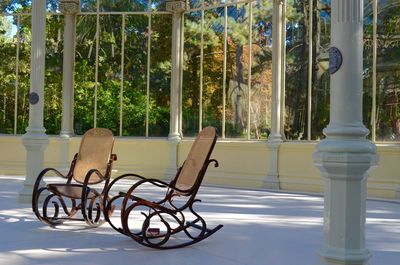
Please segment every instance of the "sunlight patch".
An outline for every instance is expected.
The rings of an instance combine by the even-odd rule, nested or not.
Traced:
[[[14,223],[20,221],[20,219],[14,218],[10,217],[12,218],[6,218],[5,217],[4,222],[10,223]]]

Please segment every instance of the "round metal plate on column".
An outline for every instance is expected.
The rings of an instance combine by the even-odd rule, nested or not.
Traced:
[[[35,92],[31,92],[29,95],[29,100],[30,104],[34,105],[38,103],[39,99],[39,95]]]
[[[342,54],[339,49],[335,47],[331,47],[329,50],[329,72],[331,75],[337,72],[340,68],[342,64],[343,60]]]

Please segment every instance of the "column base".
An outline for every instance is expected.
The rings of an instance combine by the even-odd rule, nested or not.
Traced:
[[[269,169],[268,173],[263,182],[263,188],[270,189],[274,189],[279,190],[280,188],[279,173],[279,166],[278,162],[279,158],[279,148],[282,142],[283,142],[281,138],[280,137],[276,138],[273,137],[268,140],[267,146],[268,144],[269,154]]]
[[[168,136],[168,141],[179,142],[180,142],[181,138],[180,134],[178,133],[170,133]]]
[[[31,203],[32,199],[32,193],[35,182],[38,175],[43,169],[44,165],[44,152],[49,142],[48,136],[44,132],[44,130],[39,131],[39,130],[33,131],[35,130],[29,131],[22,137],[23,146],[24,145],[27,151],[26,162],[26,175],[23,189],[19,192],[18,201],[21,203]],[[45,185],[43,181],[40,186]]]
[[[400,200],[400,185],[396,190],[395,194],[395,198],[396,200]]]
[[[58,169],[61,173],[65,175],[68,174],[70,168],[71,162],[69,156],[69,149],[71,140],[71,136],[66,134],[60,134],[60,164]]]
[[[178,167],[178,145],[181,139],[179,135],[178,137],[176,137],[168,138],[168,142],[170,146],[169,157],[170,157],[170,161],[168,169],[165,171],[164,175],[164,179],[166,180],[170,180],[175,177]]]
[[[279,144],[283,142],[283,138],[281,134],[280,133],[276,133],[274,134],[270,134],[268,138],[268,144]]]
[[[344,250],[326,247],[325,247],[319,252],[320,258],[320,265],[368,265],[371,254],[367,249],[355,250]]]
[[[366,184],[368,175],[373,168],[377,165],[379,158],[376,152],[375,145],[367,140],[349,139],[327,139],[320,142],[317,146],[317,151],[313,156],[315,166],[319,169],[324,179],[324,235],[325,241],[320,254],[320,265],[367,265],[371,255],[365,247],[366,194]]]
[[[32,201],[32,193],[33,189],[36,179],[25,179],[22,190],[19,192],[18,197],[18,202],[21,203],[31,203]],[[47,186],[45,185],[47,184],[43,181],[42,180],[39,187]]]
[[[263,184],[263,188],[267,189],[280,190],[280,183],[278,175],[268,175],[268,176],[264,178]]]

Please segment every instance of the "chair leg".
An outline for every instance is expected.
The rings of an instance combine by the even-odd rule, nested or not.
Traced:
[[[86,223],[91,227],[96,227],[100,226],[104,224],[105,220],[101,218],[103,213],[104,213],[103,209],[103,205],[102,201],[103,199],[101,195],[98,195],[93,198],[88,200],[84,197],[82,198],[81,205],[81,209],[83,217]],[[86,202],[89,201],[88,205],[87,206]]]
[[[33,210],[35,214],[39,220],[52,226],[54,226],[62,224],[64,220],[72,218],[76,212],[76,205],[74,199],[72,202],[71,210],[69,211],[66,205],[64,200],[61,196],[51,193],[44,199],[41,209],[42,209],[40,213],[39,207],[40,201],[39,199],[41,194],[48,191],[47,188],[40,188],[34,197],[33,204]],[[67,216],[64,218],[59,217],[61,208]],[[50,207],[53,208],[53,212],[50,215],[49,211]]]
[[[60,195],[50,192],[45,186],[35,191],[33,195],[32,204],[32,209],[35,214],[39,220],[51,226],[56,226],[64,223],[64,221],[68,220],[85,221],[81,218],[73,218],[80,209],[81,206],[76,204],[76,200],[71,198],[66,198]],[[49,193],[43,200],[41,204],[40,196],[45,193]],[[70,200],[70,204],[68,207],[64,199]]]
[[[216,228],[211,229],[207,228],[204,228],[205,232],[203,238],[201,239],[204,239],[208,237],[216,232],[224,226],[221,224],[220,224],[215,227]],[[203,229],[202,226],[196,224],[198,221],[198,219],[195,220],[191,222],[187,222],[187,225],[194,228],[202,230]]]
[[[156,249],[171,249],[185,247],[199,242],[209,237],[223,227],[221,224],[212,229],[207,228],[206,223],[202,217],[191,209],[192,214],[196,215],[196,219],[190,222],[184,222],[185,218],[183,212],[177,211],[166,212],[155,208],[149,205],[145,205],[151,209],[151,213],[149,214],[142,213],[142,215],[146,216],[140,231],[136,232],[131,231],[128,222],[133,209],[139,205],[138,203],[134,203],[124,210],[124,214],[121,214],[122,229],[122,233],[130,237],[139,244]],[[148,233],[152,218],[156,218],[163,223],[163,225],[166,231],[160,233],[158,229],[151,229],[158,232],[153,234]],[[187,228],[194,228],[201,231],[194,236]],[[186,240],[175,238],[175,235],[186,235]],[[171,228],[172,223],[179,225],[175,228]],[[167,219],[173,219],[174,221],[168,223]],[[178,216],[183,216],[183,218],[178,218]],[[146,206],[142,204],[139,206]],[[132,215],[131,219],[135,217]]]

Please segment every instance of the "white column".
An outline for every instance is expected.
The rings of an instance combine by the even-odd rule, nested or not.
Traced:
[[[69,149],[71,137],[74,133],[73,128],[74,91],[74,74],[75,52],[75,42],[76,34],[75,27],[76,15],[80,9],[80,5],[79,0],[60,0],[60,10],[64,15],[64,39],[63,62],[63,76],[62,99],[62,120],[60,136],[60,142],[61,146],[60,155],[60,169],[63,173],[67,173],[69,169],[70,163]]]
[[[377,95],[377,68],[376,70],[377,64],[377,43],[377,34],[378,12],[378,0],[372,0],[373,18],[372,22],[373,24],[373,28],[372,35],[373,33],[372,50],[372,55],[373,53],[372,60],[372,98],[371,121],[371,127],[372,133],[371,137],[372,141],[376,142],[376,127]]]
[[[182,58],[182,41],[183,33],[182,35],[183,27],[183,12],[187,9],[187,5],[186,1],[179,0],[177,1],[166,1],[166,10],[172,13],[172,50],[171,54],[172,58],[171,81],[170,88],[170,129],[168,139],[170,146],[170,156],[171,158],[169,170],[166,174],[169,177],[174,176],[176,173],[178,158],[177,154],[178,144],[181,139],[180,129],[181,111],[181,92]]]
[[[311,142],[312,126],[312,96],[313,66],[313,11],[314,7],[313,6],[313,1],[315,0],[309,0],[309,8],[308,41],[308,77],[307,98],[307,140]]]
[[[286,0],[282,0],[282,13],[281,40],[282,45],[281,54],[281,96],[280,117],[281,119],[280,130],[283,142],[286,138],[284,133],[285,121],[284,123],[285,119],[284,120],[285,114],[285,100],[286,68],[285,69],[286,61],[286,9]]]
[[[320,170],[325,182],[324,194],[325,198],[324,223],[324,243],[320,252],[320,264],[338,265],[342,264],[363,265],[367,264],[371,254],[365,247],[366,192],[366,186],[367,176],[371,168],[377,165],[378,158],[375,145],[366,139],[369,132],[362,122],[362,82],[363,60],[363,0],[332,0],[331,27],[330,71],[331,75],[330,110],[330,124],[323,130],[327,138],[318,144],[314,159],[315,164]]]
[[[167,11],[173,12],[172,21],[172,49],[171,53],[172,59],[171,80],[170,91],[170,131],[168,137],[169,140],[179,141],[182,138],[179,132],[180,112],[180,107],[181,81],[182,65],[181,54],[182,44],[181,37],[182,39],[183,21],[183,13],[186,9],[186,1],[167,1],[166,6]]]
[[[74,73],[75,51],[75,25],[76,15],[80,9],[79,4],[79,0],[60,0],[60,10],[64,15],[64,39],[63,62],[63,88],[62,93],[63,97],[62,108],[62,123],[60,135],[64,137],[68,138],[73,135],[73,113],[74,91]]]
[[[279,147],[283,140],[281,128],[281,109],[281,97],[283,81],[282,78],[283,72],[282,65],[282,52],[284,43],[282,39],[284,14],[283,10],[284,4],[284,0],[274,0],[273,5],[273,37],[272,70],[273,74],[272,81],[272,102],[271,119],[272,123],[271,130],[268,141],[269,155],[269,171],[267,176],[264,180],[264,187],[271,189],[279,189],[279,176],[278,167]]]
[[[33,186],[37,176],[43,168],[44,162],[44,151],[49,142],[48,137],[45,133],[45,129],[43,125],[44,95],[45,55],[45,38],[46,16],[46,0],[37,0],[32,2],[32,31],[31,54],[31,67],[29,100],[30,104],[29,113],[29,124],[22,138],[22,141],[27,151],[26,166],[26,176],[23,189],[19,192],[19,201],[29,203],[31,200]]]

